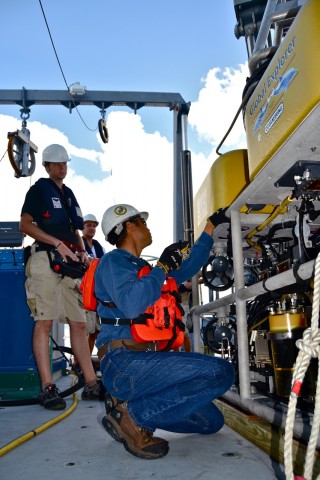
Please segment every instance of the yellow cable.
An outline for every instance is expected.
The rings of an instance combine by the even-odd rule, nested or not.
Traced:
[[[25,434],[0,448],[0,456],[4,455],[16,447],[46,430],[47,429],[65,418],[71,414],[75,409],[78,403],[78,398],[76,392],[73,395],[73,403],[70,408],[61,414],[56,417]]]
[[[260,325],[265,322],[268,318],[268,316],[265,317],[257,323],[252,326],[248,331],[248,337],[252,332],[252,331],[258,327]]]
[[[261,231],[277,216],[286,212],[286,208],[287,204],[293,200],[293,196],[290,196],[285,199],[284,199],[282,203],[276,207],[272,214],[261,224],[249,233],[245,238],[245,239],[249,245],[257,250],[262,251],[262,248],[250,239],[255,235],[255,234]]]

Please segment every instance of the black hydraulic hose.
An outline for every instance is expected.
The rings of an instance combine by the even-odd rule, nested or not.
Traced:
[[[308,260],[310,260],[310,256],[308,254],[305,243],[304,238],[303,225],[303,221],[304,213],[300,211],[299,214],[299,235],[301,247],[300,255],[301,254],[300,262],[302,263]]]
[[[281,223],[276,224],[270,227],[269,231],[265,239],[266,242],[268,243],[272,243],[272,242],[277,240],[278,239],[274,238],[276,232],[280,230],[283,230],[289,228],[294,228],[296,224],[296,222],[291,220],[290,221],[286,221]]]

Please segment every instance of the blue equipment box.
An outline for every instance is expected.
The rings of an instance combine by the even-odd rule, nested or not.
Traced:
[[[24,249],[10,248],[0,248],[0,303],[1,307],[0,326],[0,400],[36,397],[40,394],[40,379],[33,351],[32,342],[34,323],[26,300],[25,283]],[[66,359],[60,358],[51,359],[51,368],[53,372],[66,369]]]

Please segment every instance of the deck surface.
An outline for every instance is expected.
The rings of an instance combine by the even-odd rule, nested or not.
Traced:
[[[248,480],[252,479],[267,480],[277,479],[284,480],[283,467],[273,460],[265,453],[237,433],[226,426],[217,434],[208,436],[177,434],[157,430],[157,435],[169,440],[170,450],[167,456],[161,459],[149,461],[139,459],[131,455],[108,435],[101,423],[104,412],[104,402],[85,402],[81,400],[80,392],[76,393],[78,400],[74,400],[72,396],[66,399],[68,408],[77,406],[71,414],[30,439],[18,445],[20,436],[28,433],[61,414],[61,412],[51,412],[38,405],[0,408],[0,449],[14,440],[17,446],[0,457],[0,478],[9,480],[13,479],[26,480],[55,480],[59,478],[66,480],[87,480],[106,479],[125,480],[164,479],[209,480],[222,478],[227,479]],[[64,377],[61,382],[70,382],[70,378]]]

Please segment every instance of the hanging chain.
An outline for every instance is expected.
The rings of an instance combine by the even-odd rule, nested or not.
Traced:
[[[106,112],[106,110],[103,106],[102,109],[100,111],[102,119],[105,120]]]
[[[27,124],[27,120],[29,119],[30,115],[30,108],[24,107],[21,109],[20,110],[20,117],[22,120],[22,128],[26,128]]]

